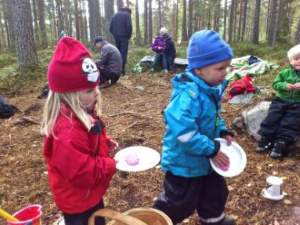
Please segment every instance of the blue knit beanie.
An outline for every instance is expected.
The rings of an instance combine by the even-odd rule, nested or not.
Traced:
[[[187,54],[188,62],[188,68],[189,70],[202,68],[212,64],[215,64],[223,61],[232,59],[233,53],[231,48],[228,43],[223,40],[217,32],[210,30],[203,30],[194,33],[191,37],[188,46]]]

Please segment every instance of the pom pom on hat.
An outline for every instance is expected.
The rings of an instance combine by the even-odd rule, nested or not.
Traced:
[[[187,51],[188,65],[188,69],[192,70],[193,69],[197,69],[205,67],[209,65],[215,64],[223,61],[232,59],[233,53],[231,48],[220,36],[217,32],[210,30],[203,30],[195,33],[191,37],[189,42]]]
[[[163,27],[162,27],[159,32],[160,35],[164,35],[168,34],[168,32],[167,28]]]
[[[48,66],[48,82],[50,90],[54,92],[62,93],[67,92],[73,92],[91,88],[93,88],[99,84],[99,72],[96,65],[93,61],[89,52],[85,46],[77,40],[71,37],[65,36],[59,40],[51,60]]]

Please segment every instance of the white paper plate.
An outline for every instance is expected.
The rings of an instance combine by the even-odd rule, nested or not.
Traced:
[[[227,171],[223,170],[216,166],[212,160],[213,159],[210,159],[210,163],[213,169],[219,174],[225,177],[233,177],[238,175],[245,169],[247,161],[246,155],[244,151],[241,147],[240,145],[235,142],[233,142],[228,147],[226,139],[218,138],[216,140],[220,142],[220,147],[221,151],[227,155],[229,159],[229,167]]]
[[[147,170],[152,168],[156,166],[160,161],[160,153],[155,150],[148,147],[140,146],[131,146],[133,147],[128,147],[121,150],[117,152],[114,158],[118,161],[117,165],[116,166],[118,170],[129,172],[137,172]],[[132,154],[136,155],[139,160],[139,162],[135,165],[129,165],[126,161],[128,155],[132,155]]]

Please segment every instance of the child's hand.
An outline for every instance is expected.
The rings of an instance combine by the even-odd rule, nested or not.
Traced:
[[[300,82],[293,84],[294,91],[295,90],[300,90]]]
[[[227,155],[220,151],[218,151],[217,155],[212,159],[213,161],[216,165],[218,167],[225,171],[228,170],[229,166],[229,159]]]
[[[288,90],[294,90],[295,88],[295,84],[288,84],[287,87]]]
[[[118,142],[117,142],[114,140],[110,139],[109,142],[109,154],[112,158],[114,155],[116,150],[119,146]]]

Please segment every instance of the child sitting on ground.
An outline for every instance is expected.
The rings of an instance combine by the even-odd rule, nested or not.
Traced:
[[[296,45],[288,51],[287,55],[289,60],[290,65],[286,68],[280,71],[273,82],[272,86],[276,92],[276,96],[271,103],[267,116],[262,123],[258,133],[261,135],[261,139],[258,143],[256,150],[257,152],[262,153],[271,151],[270,156],[275,159],[279,159],[288,153],[287,149],[289,145],[293,144],[300,133],[300,45]]]
[[[196,209],[203,225],[235,225],[234,220],[224,214],[225,205],[227,200],[228,191],[225,179],[212,170],[209,160],[211,159],[221,168],[228,168],[229,164],[229,160],[227,156],[220,151],[220,143],[214,139],[223,136],[229,143],[233,140],[233,136],[231,132],[227,130],[224,120],[220,117],[220,105],[223,92],[227,82],[225,81],[226,69],[230,64],[233,54],[229,45],[216,32],[209,30],[203,30],[192,35],[187,49],[188,55],[188,67],[186,72],[176,75],[173,81],[173,90],[170,102],[164,111],[164,116],[166,127],[163,142],[163,148],[161,164],[162,171],[166,172],[163,189],[158,198],[154,203],[154,207],[166,213],[172,220],[175,225],[191,215]]]
[[[158,66],[162,65],[163,72],[168,73],[168,71],[174,70],[174,62],[176,54],[175,44],[174,43],[172,39],[169,35],[167,29],[163,27],[162,29],[161,27],[159,34],[154,40],[152,44],[152,50],[156,53],[155,56],[154,61],[151,67],[151,71],[154,71]]]
[[[42,133],[45,135],[44,142],[44,155],[47,164],[50,187],[57,207],[62,211],[66,225],[87,225],[89,216],[98,209],[103,208],[103,196],[107,189],[111,179],[116,170],[116,161],[108,155],[117,148],[117,143],[112,140],[107,136],[104,124],[99,117],[100,113],[100,94],[98,89],[99,79],[99,73],[95,64],[91,59],[91,56],[87,49],[78,41],[70,37],[62,37],[59,41],[48,67],[48,82],[50,91],[45,105],[42,129]],[[105,225],[104,218],[96,218],[96,225]]]

